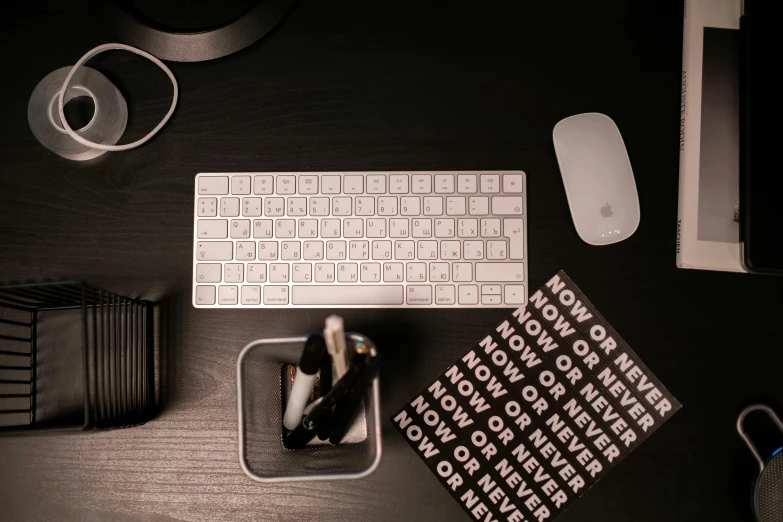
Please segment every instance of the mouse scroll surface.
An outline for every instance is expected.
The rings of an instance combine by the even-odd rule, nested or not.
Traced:
[[[623,140],[615,123],[606,115],[595,113],[572,116],[561,121],[554,128],[553,141],[574,224],[581,239],[592,245],[605,245],[622,241],[634,233],[640,221],[639,201],[632,169]]]

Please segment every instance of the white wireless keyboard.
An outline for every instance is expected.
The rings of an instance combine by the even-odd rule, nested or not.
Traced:
[[[433,308],[516,307],[527,303],[526,182],[523,171],[474,171],[466,172],[200,173],[195,179],[193,289],[193,306],[200,308],[428,307]]]

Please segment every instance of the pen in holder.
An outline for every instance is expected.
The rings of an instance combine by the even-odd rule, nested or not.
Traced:
[[[301,449],[288,449],[283,445],[284,430],[281,424],[285,407],[283,392],[286,373],[281,369],[288,365],[296,365],[307,337],[289,338],[257,340],[250,343],[240,352],[237,363],[237,385],[240,465],[247,475],[257,481],[270,482],[359,478],[368,475],[378,466],[381,454],[381,432],[378,376],[374,378],[363,399],[362,408],[343,442],[335,445],[316,439]],[[371,340],[360,334],[346,333],[346,339],[350,348],[360,345],[376,350]]]

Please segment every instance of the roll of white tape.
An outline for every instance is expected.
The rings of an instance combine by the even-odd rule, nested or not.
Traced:
[[[74,140],[63,127],[58,106],[61,89],[72,67],[64,67],[54,71],[41,80],[32,93],[28,106],[28,123],[36,139],[49,150],[65,158],[79,161],[88,160],[104,154],[107,150],[99,150],[82,144]],[[128,114],[126,102],[117,88],[102,73],[87,67],[81,67],[75,73],[63,98],[63,103],[82,96],[90,96],[94,105],[94,113],[90,123],[75,132],[86,140],[106,145],[116,145],[126,128]]]

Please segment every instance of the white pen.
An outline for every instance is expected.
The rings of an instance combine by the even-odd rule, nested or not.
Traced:
[[[336,372],[336,376],[338,380],[346,373],[348,368],[344,326],[343,319],[337,315],[333,315],[326,318],[324,332],[324,336],[326,343],[326,347],[333,360]]]
[[[319,334],[312,334],[307,340],[297,368],[295,377],[283,418],[283,426],[289,430],[295,429],[301,422],[304,410],[310,397],[325,350],[324,338]]]

